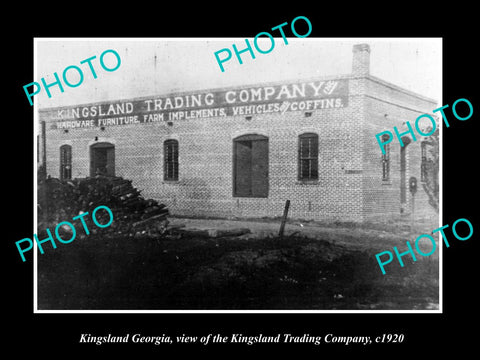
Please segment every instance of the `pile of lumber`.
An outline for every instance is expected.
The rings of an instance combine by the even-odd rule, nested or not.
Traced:
[[[118,177],[99,176],[94,177],[62,181],[55,178],[46,178],[39,186],[39,220],[48,223],[57,223],[70,220],[81,213],[87,211],[91,213],[98,206],[103,205],[110,208],[114,217],[112,225],[107,228],[101,229],[102,233],[119,234],[134,236],[162,234],[166,231],[168,210],[164,204],[160,204],[157,200],[143,198],[140,191],[132,185],[132,181]],[[98,222],[108,223],[108,213],[98,211],[96,215]],[[102,220],[102,213],[107,218]],[[94,230],[95,226],[88,228]]]

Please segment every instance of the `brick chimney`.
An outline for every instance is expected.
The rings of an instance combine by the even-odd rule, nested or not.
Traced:
[[[361,76],[365,76],[369,74],[370,62],[370,46],[367,44],[357,44],[353,46],[353,51],[352,74],[354,75]]]

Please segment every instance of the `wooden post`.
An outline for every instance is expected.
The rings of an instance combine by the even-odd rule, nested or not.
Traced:
[[[289,209],[290,201],[291,200],[286,200],[281,224],[279,232],[279,237],[283,237],[285,225],[287,218]]]

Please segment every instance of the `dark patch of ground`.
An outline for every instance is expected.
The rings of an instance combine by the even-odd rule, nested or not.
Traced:
[[[285,309],[390,309],[394,310],[429,309],[438,308],[438,257],[419,258],[416,263],[404,256],[405,265],[402,269],[396,260],[387,266],[387,275],[382,275],[375,258],[376,251],[365,249],[354,249],[322,240],[300,236],[252,238],[239,237],[214,239],[184,235],[179,238],[104,238],[100,232],[74,241],[69,244],[59,244],[57,249],[46,249],[43,255],[38,254],[38,309],[45,309],[153,309],[237,309],[241,310],[264,309],[280,310]],[[386,241],[382,235],[379,243]]]

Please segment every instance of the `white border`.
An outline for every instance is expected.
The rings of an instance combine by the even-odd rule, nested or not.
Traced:
[[[34,101],[34,150],[33,174],[34,180],[34,201],[33,205],[34,209],[34,225],[33,234],[36,234],[37,231],[38,217],[37,205],[38,201],[38,183],[37,172],[38,164],[37,166],[38,156],[37,158],[38,153],[37,149],[38,145],[37,137],[39,134],[39,127],[38,108],[37,101]],[[38,309],[38,295],[37,272],[37,267],[38,247],[33,245],[34,277],[33,297],[34,313],[42,312]],[[34,37],[34,70],[33,68],[34,79],[38,79],[37,66],[37,53],[38,55],[37,46],[38,39]],[[32,241],[36,241],[33,238]]]
[[[38,301],[37,267],[38,247],[34,246],[33,257],[34,262],[33,313],[46,314],[76,314],[80,313],[99,314],[147,314],[160,313],[173,314],[244,314],[329,314],[333,313],[342,314],[405,314],[409,313],[422,314],[443,314],[443,247],[440,238],[439,245],[439,309],[429,310],[38,310]],[[217,38],[210,38],[34,38],[34,79],[37,79],[37,45],[39,41],[60,41],[64,42],[75,41],[206,41],[244,40],[240,38]],[[33,165],[34,181],[34,234],[37,230],[37,148],[37,135],[39,135],[38,109],[37,102],[34,100],[34,161]],[[401,41],[433,39],[441,39],[442,65],[443,70],[443,38],[439,37],[429,38],[308,38],[299,39],[293,38],[288,39],[295,41],[315,40],[326,41],[373,41],[377,40],[386,41]],[[440,182],[439,193],[439,227],[442,227],[443,209],[443,125],[440,120],[440,150],[439,178]],[[443,93],[439,100],[439,108],[443,103]]]

